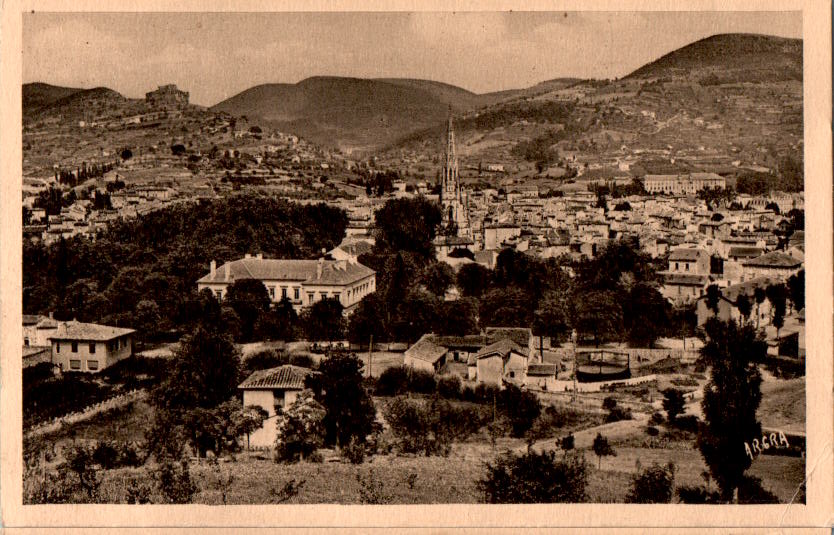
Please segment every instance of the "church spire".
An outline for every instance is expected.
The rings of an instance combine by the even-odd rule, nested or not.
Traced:
[[[453,126],[452,109],[450,104],[449,109],[447,132],[447,138],[446,157],[447,165],[454,163],[455,157],[455,152],[454,135]]]

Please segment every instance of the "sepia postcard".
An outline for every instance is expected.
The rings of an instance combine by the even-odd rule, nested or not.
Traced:
[[[558,532],[632,530],[639,532],[830,533],[834,524],[834,421],[831,11],[825,2],[352,2],[200,3],[24,2],[5,2],[2,9],[1,354],[0,524],[11,533],[44,530],[282,529],[288,532]]]

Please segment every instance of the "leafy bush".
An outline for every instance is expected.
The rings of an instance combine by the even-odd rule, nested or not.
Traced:
[[[648,426],[646,429],[646,433],[650,436],[654,437],[659,435],[659,431],[656,427],[652,426]]]
[[[670,503],[673,495],[675,466],[671,463],[664,467],[655,463],[633,477],[631,489],[626,498],[626,503]]]
[[[716,504],[720,502],[720,493],[717,491],[711,490],[702,485],[684,485],[676,488],[676,492],[681,502],[687,504]]]
[[[428,371],[411,369],[409,375],[409,379],[408,388],[410,392],[425,394],[431,394],[435,392],[436,388],[436,381],[433,373]]]
[[[154,477],[157,482],[160,491],[167,503],[180,504],[186,504],[191,502],[198,489],[191,478],[188,463],[184,461],[176,462],[169,460],[165,460],[154,473]]]
[[[615,407],[606,415],[605,422],[608,423],[615,422],[623,420],[632,420],[632,414],[630,409],[625,409],[621,407]]]
[[[485,503],[576,503],[587,501],[588,467],[582,455],[566,455],[564,459],[557,459],[554,452],[546,452],[540,453],[530,452],[517,456],[509,452],[487,465],[487,474],[478,483],[478,488],[482,494],[481,500]]]
[[[380,375],[376,382],[376,387],[375,394],[381,396],[394,396],[402,394],[408,390],[409,382],[409,376],[408,369],[404,366],[393,366],[383,371]]]
[[[281,413],[276,417],[277,435],[275,447],[275,462],[296,462],[310,456],[323,442],[323,420],[325,416],[325,410],[313,397],[312,391],[304,390],[287,410]]]
[[[605,398],[604,398],[603,402],[602,407],[605,410],[609,410],[609,411],[617,407],[617,401],[614,397],[609,396]]]
[[[440,396],[444,398],[457,399],[461,397],[461,386],[462,384],[460,378],[456,375],[441,376],[437,382],[437,391]]]
[[[651,417],[650,422],[651,424],[656,425],[662,424],[665,420],[663,416],[660,412],[654,412]]]
[[[697,416],[691,415],[685,416],[680,416],[676,418],[674,426],[678,429],[689,432],[694,433],[698,431],[699,427],[699,422]]]
[[[352,441],[342,449],[341,454],[346,459],[352,464],[361,464],[364,462],[366,453],[365,445],[361,444],[356,441]]]
[[[398,441],[397,446],[400,451],[410,453],[421,453],[425,455],[448,455],[453,441],[463,440],[474,433],[487,422],[489,415],[477,406],[457,406],[436,396],[428,400],[397,397],[383,408],[383,414]]]

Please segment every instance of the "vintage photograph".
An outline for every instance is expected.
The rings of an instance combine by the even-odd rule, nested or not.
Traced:
[[[539,504],[543,503],[802,504],[806,502],[805,183],[803,100],[803,21],[801,12],[451,12],[187,13],[22,13],[22,209],[22,302],[22,504]]]

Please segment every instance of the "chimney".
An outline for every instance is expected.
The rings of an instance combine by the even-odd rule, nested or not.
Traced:
[[[228,281],[229,279],[229,263],[225,263],[223,267],[224,267],[224,281]]]
[[[315,278],[319,279],[322,277],[322,273],[324,261],[324,258],[319,258],[317,264],[317,277]]]
[[[246,253],[245,255],[245,259],[249,259],[253,256],[249,253]]]
[[[256,257],[258,260],[262,260],[263,259],[263,255],[262,253],[258,253],[256,256]]]
[[[210,263],[210,276],[213,278],[215,276],[216,270],[216,261],[214,260],[213,259]]]
[[[54,316],[54,312],[52,311],[51,311],[48,313],[49,319],[54,319],[53,314]]]

